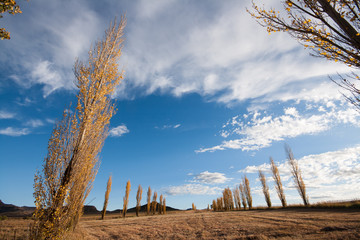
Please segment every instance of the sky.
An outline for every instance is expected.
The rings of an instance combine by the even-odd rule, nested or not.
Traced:
[[[138,0],[124,1],[67,0],[63,1],[18,0],[23,13],[14,16],[6,14],[0,21],[0,26],[11,32],[11,40],[0,41],[0,198],[3,202],[23,206],[34,206],[33,191],[34,173],[41,168],[47,152],[47,144],[55,123],[61,118],[63,111],[76,101],[77,90],[74,84],[73,66],[76,58],[85,61],[92,43],[101,38],[110,22],[126,14],[125,40],[119,71],[124,70],[125,76],[113,97],[118,110],[111,120],[109,136],[100,155],[101,165],[86,203],[102,209],[107,179],[112,174],[113,180],[108,209],[112,210],[122,208],[126,182],[131,180],[130,207],[135,206],[137,188],[139,184],[144,188],[143,202],[145,205],[147,187],[165,196],[167,205],[186,210],[193,202],[198,209],[207,207],[213,199],[220,197],[225,187],[236,188],[245,176],[249,177],[254,206],[266,206],[257,171],[263,170],[267,178],[273,205],[281,205],[276,193],[269,166],[269,157],[273,158],[279,169],[288,203],[292,204],[303,203],[294,185],[285,154],[284,143],[290,145],[302,172],[310,202],[359,199],[360,179],[360,163],[359,114],[341,93],[347,94],[328,78],[356,71],[344,65],[309,56],[310,52],[285,33],[268,34],[247,12],[245,8],[251,8],[251,1]],[[267,0],[267,5],[280,9],[279,1]]]

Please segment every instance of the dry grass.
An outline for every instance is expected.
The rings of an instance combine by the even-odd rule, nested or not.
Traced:
[[[356,239],[360,238],[360,211],[352,209],[316,209],[305,208],[301,209],[281,209],[269,211],[260,210],[244,211],[222,212],[195,211],[179,212],[173,213],[166,215],[147,216],[138,218],[116,219],[102,221],[94,220],[80,221],[80,227],[75,233],[78,239],[164,239],[279,239]]]
[[[336,208],[321,209],[303,207],[301,208],[284,208],[269,210],[234,211],[226,212],[200,211],[180,211],[170,212],[166,215],[160,215],[146,216],[146,212],[140,213],[140,217],[135,217],[135,213],[129,213],[127,218],[119,218],[119,214],[108,214],[107,220],[100,220],[100,215],[87,215],[83,216],[75,232],[69,236],[68,240],[81,239],[193,239],[360,239],[360,209]],[[0,222],[0,239],[14,239],[14,233],[16,229],[16,239],[25,239],[31,220],[25,220],[21,218],[10,218]]]

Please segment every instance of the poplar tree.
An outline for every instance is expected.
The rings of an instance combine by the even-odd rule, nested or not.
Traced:
[[[163,214],[166,214],[166,200],[164,196],[162,205],[163,207]]]
[[[136,216],[139,216],[139,212],[141,207],[142,191],[142,188],[140,184],[138,187],[138,189],[136,197],[137,202],[136,207]]]
[[[273,179],[275,183],[275,188],[277,192],[279,198],[281,202],[283,207],[286,207],[287,205],[286,199],[283,188],[280,175],[277,167],[274,162],[274,161],[271,156],[270,158],[271,170],[273,175]]]
[[[128,206],[129,198],[129,194],[131,189],[131,185],[130,180],[128,180],[126,186],[125,195],[123,199],[123,216],[125,219],[126,215]]]
[[[243,183],[240,183],[239,186],[240,193],[241,197],[242,205],[243,203],[244,211],[247,207],[247,202],[246,198],[245,189]]]
[[[61,121],[57,123],[53,131],[48,144],[48,153],[43,162],[43,171],[35,173],[34,193],[36,209],[34,215],[34,222],[31,229],[30,239],[64,239],[67,232],[74,230],[82,213],[84,202],[90,192],[99,164],[99,155],[108,133],[109,122],[115,111],[111,96],[123,77],[123,73],[118,71],[118,64],[123,44],[123,33],[126,21],[123,17],[119,24],[115,20],[105,32],[103,39],[95,43],[93,48],[89,51],[86,63],[77,60],[74,67],[75,83],[78,89],[76,109],[70,110],[65,110]]]
[[[253,208],[252,207],[252,199],[251,190],[248,178],[245,176],[244,175],[243,181],[244,191],[246,199],[249,209]]]
[[[260,181],[262,185],[262,190],[268,207],[270,208],[272,204],[271,203],[270,195],[269,190],[269,188],[266,182],[266,178],[262,171],[259,168],[258,172]]]
[[[105,216],[108,203],[109,197],[111,190],[112,181],[112,177],[110,174],[107,184],[107,189],[106,187],[105,197],[102,213],[101,219],[104,220]]]
[[[153,215],[156,213],[157,205],[157,192],[155,191],[153,195],[152,207],[152,211]]]
[[[306,193],[306,187],[304,181],[303,182],[301,171],[298,165],[298,163],[295,159],[292,152],[291,148],[287,145],[285,145],[285,150],[287,155],[288,161],[292,175],[293,175],[294,182],[299,194],[301,197],[305,206],[306,206],[310,205],[308,197]]]
[[[151,193],[152,195],[151,191],[151,187],[149,185],[147,193],[147,215],[151,214],[150,213],[151,207]]]

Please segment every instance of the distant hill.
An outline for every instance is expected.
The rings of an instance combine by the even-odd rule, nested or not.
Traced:
[[[7,204],[3,203],[0,199],[0,215],[5,215],[9,217],[24,217],[31,216],[35,210],[35,207],[30,207],[24,206],[20,207],[12,204]],[[84,209],[84,214],[101,214],[101,209],[99,212],[95,206],[89,205],[85,205],[83,211]],[[146,204],[141,206],[140,212],[146,212],[147,210],[147,206]],[[176,211],[179,209],[177,209],[167,206],[165,211]],[[121,209],[117,209],[112,211],[107,211],[107,213],[120,213]],[[136,208],[134,207],[129,209],[128,208],[128,212],[135,212]]]
[[[30,207],[24,206],[20,207],[12,204],[7,204],[3,203],[0,199],[0,215],[5,215],[11,217],[15,217],[19,216],[20,217],[31,216],[35,210],[35,207]]]

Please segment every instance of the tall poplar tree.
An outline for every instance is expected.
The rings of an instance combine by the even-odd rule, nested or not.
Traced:
[[[48,144],[48,153],[44,160],[42,172],[35,173],[34,193],[36,208],[34,215],[35,220],[31,230],[31,239],[61,239],[65,238],[66,233],[74,229],[81,215],[85,200],[90,192],[99,164],[99,155],[108,133],[109,122],[115,111],[111,96],[123,77],[123,73],[118,71],[118,62],[121,55],[124,38],[123,33],[126,23],[124,16],[119,23],[115,21],[111,23],[104,36],[100,41],[96,42],[88,54],[88,59],[85,63],[79,60],[75,61],[74,72],[78,91],[76,108],[71,110],[65,110],[61,121],[57,123],[53,131]]]

